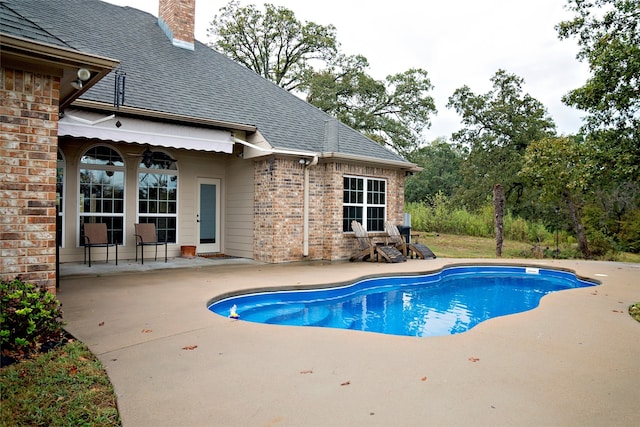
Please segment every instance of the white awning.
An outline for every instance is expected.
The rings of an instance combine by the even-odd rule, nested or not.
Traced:
[[[211,129],[144,120],[90,112],[78,110],[67,109],[63,117],[58,121],[58,136],[68,136],[90,138],[95,138],[103,140],[118,141],[174,148],[217,152],[232,153],[233,149],[233,138],[231,132]],[[120,127],[116,126],[119,121]]]

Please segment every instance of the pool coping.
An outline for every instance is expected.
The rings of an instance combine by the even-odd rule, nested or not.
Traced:
[[[208,300],[207,307],[215,303],[225,299],[252,293],[280,292],[338,288],[352,285],[362,281],[389,276],[384,274],[372,274],[341,282],[292,285],[277,287],[265,287],[249,288],[231,291],[223,294],[217,295]],[[462,267],[489,266],[503,266],[529,268],[540,268],[567,272],[573,274],[580,280],[593,282],[597,285],[602,284],[599,280],[587,277],[582,277],[573,270],[567,268],[543,266],[539,264],[529,263],[502,263],[496,260],[496,262],[462,263],[456,263],[448,264],[434,270],[428,270],[412,272],[402,272],[394,273],[392,277],[429,275],[439,273],[449,268]]]

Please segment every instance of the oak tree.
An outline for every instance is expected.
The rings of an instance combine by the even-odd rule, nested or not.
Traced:
[[[542,103],[523,91],[524,79],[499,69],[492,78],[493,88],[485,94],[476,94],[467,86],[457,89],[449,99],[447,106],[455,109],[462,119],[463,128],[452,135],[453,140],[468,150],[468,155],[462,167],[463,183],[463,191],[458,195],[468,207],[477,208],[483,205],[491,196],[495,184],[503,184],[506,199],[513,211],[518,214],[523,202],[525,184],[518,174],[522,165],[522,158],[527,147],[534,141],[555,135],[555,125]]]
[[[574,14],[573,19],[561,22],[556,27],[560,39],[576,38],[580,49],[576,58],[588,62],[591,76],[583,86],[571,91],[563,97],[563,102],[588,112],[584,132],[590,141],[600,150],[603,166],[614,169],[617,175],[623,179],[640,180],[640,0],[567,0],[566,8]]]

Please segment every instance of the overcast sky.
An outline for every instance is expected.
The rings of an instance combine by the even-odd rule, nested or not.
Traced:
[[[583,85],[588,76],[588,66],[574,59],[578,49],[574,40],[559,41],[554,26],[572,16],[564,8],[566,0],[398,0],[388,2],[374,2],[370,0],[269,0],[253,1],[241,0],[241,5],[254,4],[260,8],[266,2],[293,10],[297,19],[323,25],[333,24],[337,30],[337,38],[344,54],[363,54],[370,63],[369,74],[378,79],[414,68],[426,69],[434,87],[432,93],[438,112],[432,119],[432,127],[424,132],[427,142],[441,136],[448,138],[460,128],[460,118],[453,110],[446,108],[447,100],[457,88],[468,85],[475,94],[487,93],[491,88],[490,79],[499,68],[525,79],[524,91],[543,103],[554,120],[560,133],[565,134],[575,133],[580,126],[583,112],[562,105],[561,97],[569,91]],[[206,31],[213,17],[228,0],[196,0],[196,39],[205,43],[209,42]],[[135,7],[158,16],[158,0],[105,0],[111,3]]]

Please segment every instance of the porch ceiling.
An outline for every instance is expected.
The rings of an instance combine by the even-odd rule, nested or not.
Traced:
[[[233,149],[233,138],[231,132],[227,131],[180,125],[163,122],[157,122],[105,114],[71,109],[67,109],[63,117],[58,121],[58,136],[68,136],[100,139],[175,148],[205,151],[232,153]]]

